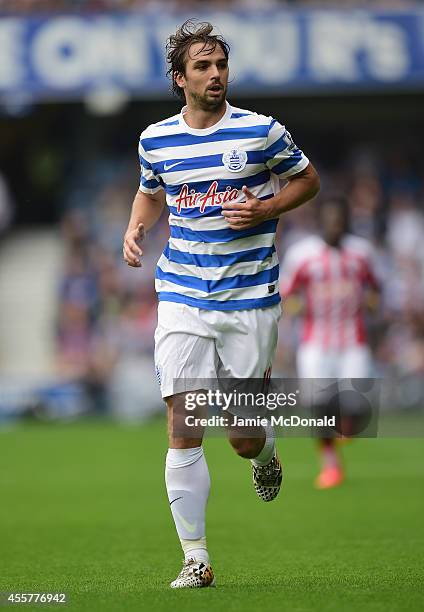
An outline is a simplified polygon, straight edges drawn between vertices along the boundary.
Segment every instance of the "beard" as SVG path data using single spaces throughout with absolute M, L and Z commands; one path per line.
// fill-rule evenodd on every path
M 192 92 L 189 94 L 194 106 L 202 110 L 207 111 L 211 111 L 220 109 L 225 103 L 226 98 L 227 88 L 224 87 L 221 92 L 219 96 L 210 96 L 207 91 L 203 94 L 199 94 L 195 92 Z

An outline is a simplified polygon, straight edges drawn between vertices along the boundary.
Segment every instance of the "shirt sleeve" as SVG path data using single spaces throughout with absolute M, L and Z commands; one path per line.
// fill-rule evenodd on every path
M 379 269 L 377 254 L 372 243 L 364 239 L 353 236 L 348 236 L 347 249 L 351 243 L 353 250 L 353 254 L 357 255 L 360 265 L 360 280 L 365 285 L 376 291 L 380 291 L 381 285 L 381 272 Z
M 309 161 L 305 154 L 296 146 L 289 131 L 275 119 L 272 119 L 264 152 L 264 161 L 268 168 L 281 179 L 285 179 L 302 171 L 308 166 Z
M 148 159 L 148 155 L 143 147 L 142 138 L 140 138 L 138 150 L 140 165 L 140 181 L 139 190 L 147 194 L 153 194 L 164 188 L 159 178 L 155 173 L 152 164 Z
M 280 285 L 280 294 L 286 297 L 294 293 L 298 293 L 303 289 L 305 281 L 304 274 L 304 261 L 300 258 L 296 248 L 290 246 L 285 255 L 281 264 Z

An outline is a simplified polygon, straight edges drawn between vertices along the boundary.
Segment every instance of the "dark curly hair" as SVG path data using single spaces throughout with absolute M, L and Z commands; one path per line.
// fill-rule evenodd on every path
M 198 53 L 202 52 L 207 48 L 209 54 L 213 53 L 217 45 L 220 45 L 227 60 L 228 59 L 230 48 L 227 42 L 219 35 L 212 35 L 213 27 L 209 22 L 204 22 L 198 23 L 193 19 L 189 19 L 183 23 L 176 33 L 170 36 L 166 44 L 166 58 L 169 67 L 166 74 L 171 79 L 172 87 L 171 85 L 172 92 L 181 98 L 184 98 L 183 90 L 177 85 L 175 78 L 176 74 L 179 73 L 184 75 L 188 51 L 192 44 L 200 42 L 204 44 Z

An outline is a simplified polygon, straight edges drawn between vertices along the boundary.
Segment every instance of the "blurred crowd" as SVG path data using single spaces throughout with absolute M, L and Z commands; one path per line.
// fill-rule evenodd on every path
M 382 290 L 379 302 L 368 309 L 368 335 L 374 358 L 374 373 L 375 377 L 394 378 L 422 377 L 424 370 L 424 189 L 422 162 L 406 151 L 401 149 L 387 153 L 377 148 L 364 147 L 356 150 L 347 155 L 344 169 L 333 170 L 323 167 L 320 171 L 323 188 L 317 200 L 325 198 L 327 193 L 338 193 L 348 197 L 351 221 L 351 232 L 370 241 L 374 248 L 375 269 Z M 294 241 L 308 233 L 319 233 L 315 204 L 311 203 L 291 213 L 282 229 L 280 246 L 282 252 Z M 285 372 L 293 371 L 294 353 L 298 340 L 297 330 L 289 315 L 281 320 L 284 330 L 280 335 L 280 361 Z
M 143 268 L 130 268 L 122 261 L 122 238 L 127 225 L 131 204 L 138 182 L 136 160 L 104 159 L 80 171 L 84 174 L 75 177 L 76 188 L 71 192 L 62 225 L 66 256 L 60 287 L 60 308 L 57 325 L 59 368 L 65 378 L 83 381 L 96 407 L 107 410 L 128 406 L 128 414 L 137 413 L 142 405 L 152 410 L 160 401 L 153 368 L 153 342 L 157 304 L 154 288 L 155 265 L 167 241 L 168 231 L 166 213 L 144 242 Z M 377 271 L 382 282 L 381 302 L 369 317 L 369 333 L 375 361 L 375 376 L 415 379 L 424 374 L 424 192 L 422 160 L 408 157 L 407 151 L 397 150 L 389 155 L 370 147 L 350 152 L 342 168 L 326 168 L 316 159 L 322 180 L 321 199 L 329 191 L 348 195 L 352 217 L 352 231 L 372 241 L 375 247 Z M 318 232 L 315 201 L 289 214 L 280 223 L 278 247 L 281 257 L 290 244 L 311 232 Z M 287 311 L 281 321 L 280 337 L 274 371 L 284 376 L 294 376 L 295 350 L 299 339 L 297 322 Z M 150 402 L 141 401 L 147 394 Z
M 219 10 L 231 8 L 250 9 L 255 8 L 260 9 L 285 6 L 301 5 L 309 7 L 318 6 L 334 6 L 338 8 L 357 6 L 369 7 L 371 5 L 382 8 L 414 6 L 420 2 L 418 0 L 343 0 L 339 3 L 335 0 L 0 0 L 0 12 L 8 13 L 29 14 L 44 12 L 80 12 L 150 10 L 154 11 L 163 10 L 171 11 L 176 10 L 183 11 L 198 10 L 203 8 Z

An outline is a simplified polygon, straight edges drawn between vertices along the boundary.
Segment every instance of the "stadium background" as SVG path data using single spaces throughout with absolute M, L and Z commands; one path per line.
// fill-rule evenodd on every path
M 349 200 L 354 232 L 374 242 L 383 289 L 381 307 L 368 318 L 376 374 L 392 382 L 390 408 L 422 408 L 424 395 L 424 170 L 423 166 L 424 14 L 421 3 L 396 1 L 327 3 L 240 0 L 233 2 L 110 0 L 68 1 L 0 0 L 0 416 L 4 465 L 2 480 L 9 503 L 4 506 L 3 526 L 10 525 L 3 589 L 68 585 L 72 592 L 85 592 L 87 609 L 107 609 L 107 597 L 97 608 L 95 602 L 107 579 L 102 573 L 108 551 L 93 544 L 103 519 L 111 537 L 117 564 L 108 566 L 111 575 L 120 564 L 121 538 L 134 536 L 153 564 L 156 548 L 140 523 L 137 503 L 158 514 L 158 528 L 173 538 L 165 508 L 124 492 L 124 487 L 149 486 L 153 496 L 162 496 L 160 460 L 147 475 L 126 464 L 126 452 L 135 464 L 164 446 L 163 423 L 147 419 L 162 412 L 152 361 L 156 300 L 153 288 L 154 266 L 167 239 L 166 216 L 147 237 L 142 271 L 130 269 L 121 260 L 122 238 L 138 181 L 137 136 L 146 125 L 179 111 L 180 103 L 172 99 L 164 75 L 163 50 L 165 39 L 178 23 L 191 16 L 213 21 L 232 45 L 230 103 L 273 116 L 289 126 L 296 141 L 316 165 L 322 179 L 321 199 L 331 193 L 343 193 Z M 422 451 L 416 440 L 386 441 L 378 449 L 362 440 L 352 451 L 354 488 L 337 498 L 344 522 L 357 516 L 351 509 L 352 494 L 371 501 L 362 516 L 370 547 L 354 571 L 341 554 L 348 539 L 341 523 L 328 584 L 338 592 L 341 568 L 354 581 L 350 595 L 355 600 L 354 578 L 372 557 L 373 529 L 389 503 L 385 467 L 395 455 L 392 484 L 396 497 L 407 500 L 380 527 L 394 530 L 383 551 L 389 571 L 381 574 L 380 602 L 393 603 L 393 592 L 385 589 L 391 575 L 400 601 L 410 586 L 415 588 L 409 609 L 418 609 L 418 543 L 423 531 L 417 512 L 422 506 Z M 307 487 L 313 471 L 312 451 L 305 442 L 288 442 L 287 452 L 293 466 L 295 498 L 289 503 L 286 518 L 309 521 L 309 540 L 335 503 L 315 499 Z M 315 202 L 284 217 L 277 242 L 281 256 L 289 244 L 316 228 Z M 292 376 L 299 327 L 288 311 L 282 319 L 275 373 Z M 95 414 L 142 424 L 125 431 L 106 420 L 86 420 L 66 426 L 57 423 Z M 124 580 L 110 588 L 133 593 L 134 564 L 141 563 L 133 546 Z M 123 503 L 106 502 L 115 522 L 97 507 L 101 486 L 110 487 Z M 284 585 L 294 602 L 315 606 L 302 599 L 302 581 L 294 577 Z M 65 547 L 62 557 L 54 552 L 54 541 L 67 527 L 77 543 Z M 226 495 L 243 470 L 237 463 L 219 486 Z M 70 578 L 88 543 L 89 559 L 81 563 L 90 579 Z M 320 576 L 312 573 L 304 578 L 319 602 Z M 84 521 L 76 528 L 77 500 L 86 499 Z M 289 536 L 287 550 L 293 549 L 296 570 L 301 572 L 302 558 Z M 36 531 L 44 536 L 39 555 L 27 551 L 27 543 L 38 544 Z M 328 534 L 321 533 L 313 548 L 319 559 Z M 83 471 L 91 479 L 90 492 L 76 483 Z M 210 450 L 211 465 L 222 466 L 217 445 Z M 408 516 L 410 532 L 392 524 Z M 312 519 L 300 508 L 315 504 L 316 516 Z M 373 587 L 358 578 L 359 592 Z M 54 505 L 43 495 L 62 496 Z M 293 562 L 280 565 L 286 576 Z M 243 513 L 243 500 L 232 505 Z M 330 609 L 323 599 L 316 609 Z M 220 555 L 232 553 L 224 543 Z M 239 609 L 230 599 L 226 609 Z M 156 577 L 146 572 L 155 589 Z

